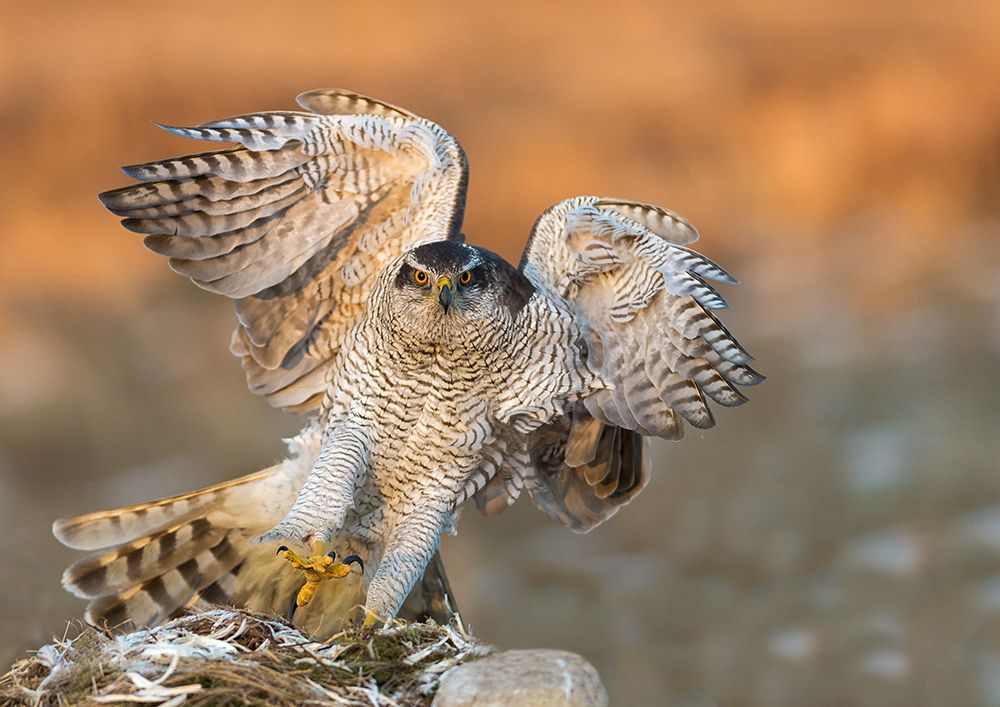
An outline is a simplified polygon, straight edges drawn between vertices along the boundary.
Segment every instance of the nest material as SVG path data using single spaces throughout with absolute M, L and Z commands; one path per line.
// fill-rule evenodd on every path
M 314 641 L 286 622 L 240 610 L 218 609 L 184 615 L 164 625 L 127 634 L 109 634 L 84 626 L 78 636 L 41 647 L 33 656 L 18 662 L 0 680 L 0 705 L 41 705 L 139 703 L 169 707 L 176 705 L 429 705 L 447 669 L 491 653 L 491 648 L 474 640 L 457 620 L 447 625 L 428 623 L 399 623 L 380 631 L 357 628 L 347 629 L 324 643 Z

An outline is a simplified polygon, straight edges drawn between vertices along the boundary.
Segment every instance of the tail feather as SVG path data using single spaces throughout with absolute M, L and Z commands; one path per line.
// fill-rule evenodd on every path
M 205 517 L 199 517 L 121 546 L 103 554 L 84 558 L 71 565 L 63 574 L 62 583 L 65 588 L 80 597 L 91 598 L 122 590 L 150 578 L 165 568 L 173 567 L 192 555 L 203 550 L 219 541 L 225 533 L 225 529 L 213 527 Z
M 266 478 L 274 474 L 278 467 L 273 467 L 237 479 L 195 491 L 145 503 L 56 520 L 52 527 L 53 534 L 64 544 L 75 549 L 88 550 L 97 550 L 132 541 L 202 514 L 210 507 L 220 502 L 234 489 Z
M 253 511 L 262 509 L 262 499 L 273 499 L 273 491 L 267 487 L 272 477 L 282 469 L 280 465 L 221 484 L 148 503 L 58 520 L 53 525 L 53 532 L 62 543 L 79 549 L 110 549 L 72 564 L 63 574 L 63 585 L 69 592 L 91 600 L 84 617 L 91 623 L 111 627 L 152 625 L 170 618 L 210 589 L 218 597 L 232 571 L 244 561 L 251 540 L 276 519 Z M 262 482 L 266 488 L 254 487 Z
M 250 535 L 241 530 L 229 530 L 215 544 L 187 556 L 182 562 L 143 581 L 116 592 L 97 597 L 88 606 L 85 615 L 88 622 L 113 628 L 131 624 L 137 627 L 155 624 L 168 619 L 187 606 L 195 602 L 203 591 L 215 585 L 243 561 Z
M 245 559 L 213 583 L 202 590 L 187 605 L 208 608 L 213 605 L 233 606 L 240 604 L 240 590 L 238 577 L 245 564 Z
M 290 456 L 274 467 L 218 485 L 148 503 L 58 520 L 52 525 L 55 536 L 68 546 L 101 551 L 74 564 L 64 574 L 64 587 L 90 601 L 84 616 L 91 624 L 117 628 L 151 626 L 173 617 L 186 608 L 223 604 L 283 615 L 302 585 L 302 575 L 275 556 L 274 545 L 254 543 L 254 539 L 281 520 L 290 509 L 318 453 L 323 431 L 319 426 L 310 426 L 288 441 Z M 296 625 L 317 635 L 330 636 L 350 621 L 361 617 L 369 575 L 323 584 L 311 604 L 296 614 Z M 343 555 L 358 554 L 372 567 L 379 565 L 381 551 L 378 544 L 350 534 L 334 539 L 336 551 Z

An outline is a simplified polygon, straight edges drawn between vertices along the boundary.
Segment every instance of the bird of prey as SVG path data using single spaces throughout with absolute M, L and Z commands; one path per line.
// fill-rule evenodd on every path
M 175 270 L 205 289 L 235 299 L 238 320 L 230 348 L 243 361 L 250 389 L 278 407 L 311 415 L 284 462 L 242 478 L 162 500 L 55 521 L 54 533 L 66 546 L 100 552 L 71 566 L 62 578 L 67 589 L 91 600 L 86 615 L 92 623 L 150 625 L 200 603 L 228 603 L 282 614 L 293 601 L 303 627 L 324 634 L 362 617 L 368 626 L 393 619 L 414 587 L 447 588 L 436 552 L 442 532 L 454 532 L 459 510 L 469 497 L 488 516 L 502 511 L 526 490 L 539 508 L 574 531 L 586 533 L 640 493 L 650 475 L 646 437 L 681 438 L 684 421 L 701 430 L 715 424 L 707 400 L 733 407 L 747 400 L 737 388 L 761 382 L 746 351 L 713 313 L 726 303 L 709 281 L 736 283 L 725 270 L 689 247 L 699 234 L 685 218 L 665 208 L 618 198 L 576 197 L 557 203 L 537 218 L 518 268 L 486 249 L 465 244 L 461 226 L 467 186 L 467 161 L 456 139 L 438 125 L 403 109 L 347 91 L 323 88 L 297 97 L 303 111 L 265 112 L 226 118 L 191 128 L 160 126 L 178 136 L 229 143 L 236 147 L 123 168 L 140 183 L 100 194 L 101 201 Z

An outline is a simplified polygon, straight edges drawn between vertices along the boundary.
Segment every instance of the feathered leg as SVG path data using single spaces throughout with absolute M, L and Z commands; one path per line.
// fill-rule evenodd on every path
M 372 626 L 378 621 L 389 622 L 397 613 L 404 600 L 431 560 L 439 544 L 441 532 L 451 520 L 453 512 L 449 504 L 429 500 L 420 504 L 403 517 L 393 530 L 368 589 L 365 625 Z
M 343 526 L 346 514 L 353 507 L 355 487 L 359 474 L 367 467 L 369 460 L 367 435 L 360 425 L 347 421 L 328 434 L 324 440 L 319 454 L 291 509 L 282 521 L 260 537 L 260 541 L 267 542 L 286 540 L 299 543 L 326 542 Z

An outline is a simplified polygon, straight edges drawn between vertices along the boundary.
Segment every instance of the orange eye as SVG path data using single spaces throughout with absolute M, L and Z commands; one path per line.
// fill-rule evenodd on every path
M 413 276 L 416 283 L 420 285 L 425 285 L 428 281 L 428 276 L 426 272 L 421 270 L 416 270 Z
M 471 271 L 465 271 L 460 275 L 459 280 L 460 284 L 467 285 L 471 283 L 472 279 L 472 275 Z

